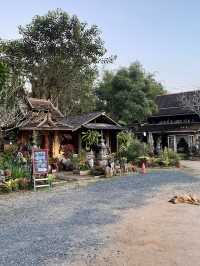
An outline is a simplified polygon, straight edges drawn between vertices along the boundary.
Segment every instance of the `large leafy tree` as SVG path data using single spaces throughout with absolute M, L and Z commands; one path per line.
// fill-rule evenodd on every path
M 20 122 L 23 117 L 20 106 L 20 101 L 22 98 L 22 92 L 24 92 L 23 86 L 22 82 L 12 75 L 12 71 L 6 65 L 1 62 L 0 63 L 0 147 L 2 146 L 3 142 L 3 137 L 6 135 L 7 131 L 7 127 L 11 127 L 15 125 L 16 123 Z
M 0 64 L 0 91 L 2 91 L 5 86 L 7 74 L 7 68 L 1 61 Z
M 19 32 L 21 36 L 20 40 L 8 41 L 1 41 L 0 45 L 1 59 L 7 63 L 17 76 L 29 82 L 32 88 L 31 93 L 33 97 L 45 98 L 50 99 L 66 114 L 76 113 L 88 110 L 93 107 L 93 99 L 92 88 L 97 72 L 97 64 L 101 62 L 106 63 L 113 59 L 111 58 L 103 58 L 106 52 L 98 27 L 94 25 L 89 27 L 86 23 L 81 22 L 76 16 L 70 16 L 65 12 L 60 9 L 55 11 L 49 11 L 47 15 L 43 16 L 35 16 L 30 24 L 23 27 L 19 27 Z M 80 105 L 84 98 L 84 104 Z
M 148 116 L 152 114 L 156 109 L 155 99 L 157 95 L 165 93 L 161 83 L 157 82 L 153 74 L 146 73 L 142 66 L 139 62 L 135 62 L 127 68 L 121 68 L 115 73 L 108 71 L 105 72 L 102 79 L 98 84 L 96 89 L 97 101 L 97 108 L 101 110 L 105 110 L 107 112 L 120 122 L 126 124 L 130 124 L 136 121 L 142 121 Z

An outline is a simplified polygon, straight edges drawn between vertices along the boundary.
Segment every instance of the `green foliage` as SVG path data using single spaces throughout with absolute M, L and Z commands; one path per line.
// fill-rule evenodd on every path
M 178 154 L 171 149 L 167 148 L 166 148 L 160 153 L 159 157 L 154 160 L 154 163 L 159 165 L 162 166 L 166 167 L 171 166 L 178 166 L 180 161 L 180 158 Z
M 28 176 L 28 174 L 24 167 L 20 165 L 16 164 L 14 164 L 10 166 L 11 174 L 11 176 L 14 178 L 18 178 L 16 179 L 20 178 L 24 178 Z
M 12 169 L 10 168 L 16 166 L 14 165 L 19 165 L 19 163 L 17 159 L 16 158 L 17 147 L 15 146 L 12 147 L 12 148 L 0 154 L 0 169 L 4 170 L 7 169 Z
M 0 63 L 0 93 L 4 87 L 6 82 L 7 76 L 8 71 L 6 65 L 1 62 Z
M 4 193 L 8 193 L 14 191 L 22 190 L 27 189 L 30 187 L 30 180 L 26 178 L 20 178 L 16 179 L 9 179 L 9 180 L 4 182 L 0 187 L 0 191 Z
M 47 176 L 48 182 L 50 185 L 51 187 L 56 178 L 54 174 L 48 174 Z
M 14 150 L 12 150 L 3 153 L 0 158 L 0 169 L 4 170 L 9 169 L 11 172 L 11 178 L 15 179 L 24 178 L 30 178 L 31 174 L 27 169 L 24 164 L 20 161 L 16 159 Z
M 79 167 L 80 171 L 83 171 L 90 170 L 90 168 L 88 164 L 84 163 L 83 164 L 81 163 L 80 162 Z
M 128 162 L 133 161 L 139 163 L 140 163 L 145 156 L 148 155 L 148 148 L 147 144 L 141 142 L 136 138 L 135 137 L 129 146 L 127 150 L 127 155 Z
M 156 96 L 164 93 L 163 87 L 160 83 L 155 80 L 154 75 L 145 72 L 143 68 L 139 62 L 135 62 L 127 68 L 123 68 L 119 70 L 115 73 L 107 71 L 104 75 L 102 81 L 98 84 L 96 89 L 97 101 L 97 108 L 101 110 L 103 109 L 117 120 L 123 124 L 129 124 L 135 121 L 141 121 L 150 115 L 156 110 L 155 99 Z
M 86 152 L 83 150 L 81 150 L 79 154 L 73 154 L 70 159 L 71 159 L 71 161 L 73 165 L 74 170 L 88 170 L 90 169 L 88 163 L 87 165 Z
M 122 153 L 127 150 L 128 146 L 129 147 L 133 140 L 133 134 L 131 132 L 125 131 L 121 131 L 119 134 L 118 132 L 117 139 L 118 144 L 119 152 Z
M 6 177 L 6 181 L 0 186 L 0 191 L 2 192 L 6 192 L 17 191 L 21 189 L 29 189 L 31 186 L 31 173 L 28 169 L 27 165 L 26 165 L 17 159 L 15 155 L 17 151 L 13 150 L 10 150 L 1 154 L 0 161 L 0 169 L 5 170 L 8 172 L 10 172 L 9 176 Z
M 59 9 L 53 11 L 49 11 L 46 15 L 42 16 L 37 15 L 32 19 L 31 23 L 23 27 L 19 27 L 20 40 L 4 41 L 0 41 L 0 51 L 2 51 L 2 58 L 11 68 L 16 77 L 28 80 L 32 86 L 32 96 L 35 97 L 51 99 L 54 103 L 58 104 L 60 110 L 65 114 L 71 114 L 89 111 L 94 108 L 94 99 L 92 87 L 97 74 L 97 66 L 100 62 L 109 63 L 113 58 L 102 59 L 106 52 L 98 27 L 94 25 L 90 26 L 86 23 L 81 21 L 75 16 L 71 16 L 67 13 Z
M 13 183 L 14 180 L 10 179 L 12 180 L 9 180 L 4 183 L 3 192 L 11 192 L 13 189 L 13 185 L 14 181 Z
M 73 169 L 74 169 L 78 170 L 79 166 L 79 162 L 80 160 L 78 154 L 71 154 L 70 157 L 70 159 L 73 165 Z
M 133 133 L 127 131 L 123 131 L 119 133 L 117 137 L 118 141 L 118 156 L 121 162 L 124 159 L 122 158 L 126 158 L 128 162 L 134 161 L 134 162 L 138 161 L 138 157 L 144 156 L 148 154 L 149 151 L 148 146 L 147 144 L 141 142 L 135 137 Z
M 91 150 L 93 146 L 98 144 L 99 140 L 99 139 L 101 136 L 101 135 L 98 131 L 94 130 L 87 130 L 87 131 L 82 133 L 82 140 L 83 142 L 86 146 L 86 150 Z
M 10 193 L 12 191 L 12 187 L 11 187 L 6 183 L 4 183 L 0 185 L 0 192 L 3 193 Z
M 86 156 L 87 158 L 86 151 L 82 149 L 79 153 L 78 155 L 79 163 L 86 163 L 87 159 Z

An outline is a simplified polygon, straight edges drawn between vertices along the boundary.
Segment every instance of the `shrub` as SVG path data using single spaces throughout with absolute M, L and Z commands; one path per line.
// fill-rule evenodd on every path
M 5 188 L 4 186 L 4 191 L 10 192 L 13 191 L 17 191 L 19 189 L 19 185 L 17 181 L 18 180 L 11 179 L 9 180 L 5 182 L 4 181 Z
M 159 165 L 167 167 L 170 166 L 178 166 L 180 161 L 180 158 L 178 154 L 171 149 L 167 148 L 166 148 L 160 153 L 159 157 L 155 159 L 155 163 L 157 163 Z
M 13 165 L 11 168 L 11 176 L 14 178 L 23 178 L 27 176 L 27 171 L 24 169 L 25 168 L 17 165 Z
M 10 182 L 9 185 L 6 181 L 5 183 L 1 184 L 0 189 L 0 191 L 4 193 L 8 193 L 12 191 L 12 187 L 10 186 Z
M 136 161 L 137 158 L 142 156 L 146 155 L 146 147 L 145 143 L 141 143 L 138 139 L 134 138 L 128 147 L 126 153 L 128 162 L 132 161 Z
M 18 191 L 19 189 L 19 184 L 18 179 L 13 179 L 12 186 L 12 190 L 14 191 Z
M 171 149 L 167 149 L 168 153 L 168 157 L 170 161 L 170 163 L 176 165 L 178 162 L 179 164 L 180 158 L 179 154 L 175 152 Z
M 86 164 L 79 164 L 79 169 L 82 171 L 90 170 L 90 169 L 89 165 L 85 163 Z
M 10 167 L 14 162 L 13 154 L 10 152 L 7 151 L 5 152 L 2 154 L 1 153 L 0 162 L 0 168 L 4 170 L 7 169 L 11 168 Z
M 53 182 L 55 179 L 56 178 L 55 175 L 51 174 L 48 174 L 47 177 L 49 185 L 52 186 Z
M 85 150 L 81 150 L 78 155 L 79 163 L 86 163 L 87 159 L 87 155 Z
M 119 149 L 119 153 L 121 153 L 121 154 L 125 153 L 132 142 L 134 137 L 133 133 L 132 133 L 128 131 L 121 131 L 117 136 L 117 140 Z

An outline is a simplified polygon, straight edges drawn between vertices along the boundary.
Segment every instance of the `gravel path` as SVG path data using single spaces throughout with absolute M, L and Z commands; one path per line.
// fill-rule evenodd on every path
M 163 186 L 171 186 L 172 193 L 178 190 L 189 192 L 200 193 L 200 179 L 175 170 L 161 172 L 157 171 L 144 175 L 129 176 L 121 178 L 118 177 L 107 180 L 100 180 L 82 187 L 77 187 L 71 188 L 67 185 L 53 189 L 49 192 L 45 191 L 21 193 L 17 193 L 0 196 L 0 265 L 70 265 L 77 256 L 85 258 L 93 258 L 99 249 L 105 246 L 109 240 L 109 235 L 105 231 L 105 226 L 115 224 L 120 221 L 120 211 L 129 208 L 137 208 L 144 205 L 146 201 L 155 196 L 157 192 L 161 191 Z

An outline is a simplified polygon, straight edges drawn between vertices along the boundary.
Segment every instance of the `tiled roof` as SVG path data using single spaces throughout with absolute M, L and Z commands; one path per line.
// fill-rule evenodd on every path
M 194 132 L 198 131 L 200 127 L 200 123 L 196 122 L 192 123 L 181 123 L 163 124 L 150 124 L 136 125 L 132 127 L 133 131 L 138 133 L 147 132 L 155 132 L 159 133 L 174 132 Z
M 49 111 L 51 112 L 53 116 L 58 117 L 64 117 L 62 113 L 51 103 L 51 101 L 44 99 L 32 98 L 28 97 L 30 98 L 27 98 L 27 100 L 30 106 L 31 110 L 42 111 Z
M 102 112 L 90 112 L 92 113 L 88 113 L 80 115 L 74 116 L 70 116 L 64 119 L 65 122 L 70 125 L 74 127 L 74 128 L 78 128 L 86 123 L 88 123 L 101 115 L 105 113 Z
M 120 125 L 119 125 L 105 114 L 104 112 L 93 112 L 75 116 L 70 116 L 66 118 L 62 115 L 60 111 L 49 101 L 44 99 L 27 98 L 27 102 L 29 106 L 29 110 L 20 123 L 18 123 L 17 127 L 24 130 L 30 130 L 35 129 L 39 130 L 43 129 L 48 130 L 69 130 L 73 131 L 83 126 L 89 126 L 86 128 L 97 129 L 121 129 Z M 103 119 L 98 120 L 102 115 Z M 97 118 L 98 122 L 94 120 Z
M 189 95 L 194 93 L 194 91 L 187 91 L 189 92 L 178 93 L 162 95 L 163 96 L 157 96 L 156 101 L 156 103 L 158 107 L 158 112 L 153 115 L 154 116 L 168 116 L 183 115 L 194 114 L 193 112 L 188 109 L 187 109 L 182 106 L 181 105 L 180 99 L 181 95 L 185 94 Z
M 57 118 L 50 115 L 43 111 L 33 112 L 34 111 L 29 111 L 22 121 L 19 123 L 18 123 L 17 127 L 25 130 L 26 129 L 41 129 L 41 128 L 46 129 L 50 129 L 68 130 L 72 130 L 72 127 L 61 121 L 60 118 Z

